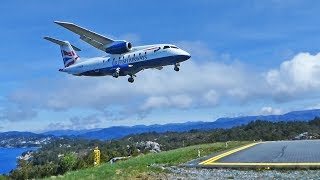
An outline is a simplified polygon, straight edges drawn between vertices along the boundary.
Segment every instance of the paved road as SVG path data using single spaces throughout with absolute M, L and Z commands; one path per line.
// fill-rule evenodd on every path
M 282 167 L 292 168 L 307 167 L 320 168 L 320 140 L 300 140 L 298 141 L 272 141 L 268 142 L 256 143 L 251 144 L 237 148 L 219 153 L 216 153 L 207 157 L 198 159 L 185 164 L 183 166 L 192 167 L 247 167 L 251 168 L 270 167 Z
M 312 162 L 320 162 L 320 140 L 303 140 L 299 141 L 278 141 L 262 143 L 240 151 L 236 153 L 229 155 L 218 160 L 215 162 L 254 162 L 258 163 L 262 162 L 275 163 L 289 163 Z

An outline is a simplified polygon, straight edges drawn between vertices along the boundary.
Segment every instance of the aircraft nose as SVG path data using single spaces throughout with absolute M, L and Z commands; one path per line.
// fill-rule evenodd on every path
M 181 49 L 180 54 L 181 55 L 183 56 L 185 60 L 191 59 L 190 58 L 191 56 L 188 52 Z
M 191 55 L 188 53 L 187 52 L 186 58 L 189 59 L 191 58 Z
M 183 50 L 183 55 L 185 58 L 187 60 L 191 58 L 191 56 L 188 52 L 184 51 Z

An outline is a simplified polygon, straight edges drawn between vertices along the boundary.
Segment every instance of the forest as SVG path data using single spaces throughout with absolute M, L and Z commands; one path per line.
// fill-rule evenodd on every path
M 315 139 L 320 139 L 320 118 L 316 118 L 308 122 L 295 121 L 289 122 L 272 122 L 257 120 L 245 125 L 235 127 L 228 129 L 198 130 L 193 130 L 186 132 L 145 133 L 130 135 L 123 138 L 105 141 L 70 138 L 59 139 L 50 143 L 35 151 L 25 153 L 31 155 L 29 159 L 25 160 L 19 160 L 17 169 L 10 172 L 9 178 L 18 179 L 24 179 L 41 178 L 56 175 L 60 175 L 73 170 L 81 169 L 93 166 L 93 149 L 98 146 L 101 151 L 101 163 L 108 163 L 112 158 L 119 157 L 132 157 L 149 153 L 154 153 L 153 146 L 149 146 L 147 142 L 159 144 L 161 151 L 166 151 L 188 146 L 208 143 L 234 141 L 256 141 L 291 140 L 301 133 L 308 132 L 308 138 Z

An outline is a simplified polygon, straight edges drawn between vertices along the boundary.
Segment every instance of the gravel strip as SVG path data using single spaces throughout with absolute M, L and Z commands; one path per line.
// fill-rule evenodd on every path
M 320 179 L 320 170 L 292 170 L 288 171 L 266 170 L 262 171 L 246 170 L 222 169 L 214 169 L 192 168 L 182 168 L 173 166 L 171 167 L 166 167 L 166 169 L 172 173 L 167 174 L 166 179 L 174 180 L 189 179 L 202 179 L 200 180 L 209 179 L 265 179 L 312 179 L 317 180 L 315 179 Z

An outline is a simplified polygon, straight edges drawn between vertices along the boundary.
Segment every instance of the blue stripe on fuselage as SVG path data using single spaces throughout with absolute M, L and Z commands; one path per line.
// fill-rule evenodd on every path
M 182 55 L 178 55 L 174 56 L 171 56 L 153 59 L 131 63 L 128 64 L 133 65 L 133 67 L 123 69 L 120 67 L 126 64 L 117 65 L 110 67 L 92 70 L 84 72 L 78 75 L 89 76 L 99 76 L 112 75 L 116 69 L 115 66 L 119 66 L 120 68 L 120 76 L 125 76 L 129 74 L 134 74 L 138 72 L 143 69 L 159 67 L 160 66 L 173 65 L 176 63 L 182 62 L 190 58 L 189 56 Z

